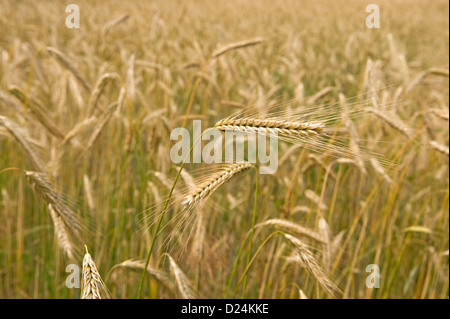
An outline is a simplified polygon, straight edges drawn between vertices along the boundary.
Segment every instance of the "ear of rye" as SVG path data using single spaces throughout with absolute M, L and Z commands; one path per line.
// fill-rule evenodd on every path
M 319 284 L 325 291 L 330 297 L 334 298 L 335 294 L 338 290 L 337 286 L 330 280 L 325 272 L 322 268 L 318 263 L 311 252 L 303 242 L 297 238 L 288 234 L 284 234 L 285 238 L 288 240 L 296 247 L 299 257 L 304 265 L 308 270 L 312 274 Z
M 183 299 L 193 299 L 197 298 L 197 294 L 192 287 L 192 285 L 184 273 L 179 267 L 172 257 L 168 255 L 168 256 L 170 263 L 170 268 L 174 276 L 179 290 Z
M 88 252 L 86 247 L 86 253 L 83 260 L 83 283 L 82 290 L 81 299 L 102 299 L 102 294 L 104 291 L 108 298 L 108 293 L 101 277 L 93 260 L 91 256 Z

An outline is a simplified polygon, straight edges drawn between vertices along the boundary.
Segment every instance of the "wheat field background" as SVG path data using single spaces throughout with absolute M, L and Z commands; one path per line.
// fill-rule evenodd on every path
M 144 265 L 156 229 L 158 214 L 180 166 L 170 162 L 170 131 L 178 126 L 192 129 L 192 121 L 200 118 L 204 129 L 235 112 L 254 105 L 285 104 L 297 108 L 339 104 L 346 99 L 355 105 L 365 102 L 368 108 L 376 108 L 381 116 L 368 111 L 352 123 L 361 141 L 392 165 L 382 167 L 374 160 L 358 166 L 310 148 L 279 141 L 279 167 L 275 174 L 258 176 L 254 170 L 231 179 L 215 192 L 202 208 L 201 217 L 179 229 L 176 208 L 169 209 L 156 239 L 140 298 L 177 298 L 189 296 L 217 298 L 449 298 L 449 158 L 448 154 L 449 132 L 449 30 L 448 1 L 376 1 L 380 9 L 380 29 L 365 27 L 367 1 L 76 1 L 80 9 L 80 28 L 66 28 L 66 1 L 4 1 L 0 3 L 0 298 L 79 298 L 82 291 L 65 287 L 68 264 L 82 265 L 85 244 L 112 298 L 136 298 Z M 53 211 L 37 178 L 22 171 L 40 172 L 53 183 L 54 200 L 66 203 L 86 227 L 80 236 L 64 237 L 64 226 L 69 235 L 76 226 Z M 378 265 L 380 272 L 379 288 L 366 287 L 367 265 Z M 186 164 L 184 179 L 209 173 L 208 164 Z M 255 43 L 217 55 L 216 51 L 243 40 Z M 329 279 L 337 288 L 332 295 L 322 284 Z M 296 255 L 296 239 L 305 243 L 306 250 Z M 313 258 L 321 271 L 314 268 L 307 258 Z M 349 135 L 343 124 L 341 135 Z

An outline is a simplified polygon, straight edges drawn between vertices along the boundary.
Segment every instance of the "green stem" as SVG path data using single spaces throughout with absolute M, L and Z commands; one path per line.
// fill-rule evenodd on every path
M 269 235 L 264 241 L 258 248 L 244 271 L 244 273 L 241 278 L 237 284 L 237 285 L 232 296 L 233 299 L 236 294 L 238 289 L 245 277 L 254 261 L 257 256 L 261 250 L 269 240 L 271 238 L 276 234 L 285 234 L 282 232 L 277 230 Z
M 253 214 L 252 225 L 249 244 L 249 249 L 247 259 L 247 265 L 246 265 L 248 268 L 251 259 L 252 247 L 253 242 L 254 232 L 256 221 L 256 212 L 258 196 L 258 173 L 256 173 L 255 176 L 255 192 L 254 201 Z M 244 298 L 247 286 L 247 283 L 248 277 L 246 273 L 244 281 L 242 294 L 242 298 Z
M 231 274 L 228 280 L 227 288 L 225 296 L 229 297 L 232 281 L 236 274 L 238 265 L 239 265 L 240 258 L 246 242 L 250 235 L 251 231 L 251 230 L 247 232 L 242 243 L 241 244 L 239 249 L 234 263 L 233 266 Z
M 11 168 L 7 168 L 0 171 L 0 175 L 1 174 L 5 172 L 14 170 L 15 171 L 19 171 L 24 172 L 24 170 L 14 167 L 9 167 Z
M 162 222 L 164 217 L 170 200 L 172 196 L 177 182 L 181 174 L 181 172 L 185 165 L 186 161 L 189 157 L 194 147 L 197 143 L 202 137 L 204 133 L 205 133 L 212 128 L 208 128 L 210 129 L 205 130 L 193 144 L 189 152 L 183 161 L 178 172 L 170 191 L 167 200 L 166 200 L 162 211 L 158 221 L 157 227 L 153 236 L 151 244 L 146 260 L 145 266 L 142 274 L 138 292 L 137 299 L 140 299 L 140 297 L 142 290 L 145 277 L 149 263 L 154 247 L 156 240 L 161 228 Z

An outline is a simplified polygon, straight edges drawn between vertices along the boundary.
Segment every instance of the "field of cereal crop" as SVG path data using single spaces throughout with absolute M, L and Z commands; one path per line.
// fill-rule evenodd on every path
M 449 298 L 449 1 L 377 1 L 379 19 L 368 19 L 367 1 L 265 1 L 77 1 L 66 11 L 66 1 L 3 1 L 0 6 L 0 298 L 289 298 Z M 220 136 L 239 130 L 243 147 L 249 150 L 252 138 L 277 136 L 276 172 L 261 175 L 260 162 L 252 162 L 250 155 L 224 163 L 191 162 L 200 149 L 193 147 L 196 123 Z M 177 142 L 172 133 L 177 129 L 190 134 L 191 158 L 184 164 L 174 160 L 172 151 Z M 367 21 L 379 24 L 379 28 L 368 28 Z

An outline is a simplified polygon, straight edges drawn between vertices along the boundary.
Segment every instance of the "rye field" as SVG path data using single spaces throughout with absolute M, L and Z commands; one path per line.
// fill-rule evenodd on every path
M 294 0 L 218 1 L 75 1 L 71 7 L 67 1 L 25 1 L 3 0 L 0 4 L 0 298 L 213 298 L 285 299 L 354 298 L 448 299 L 449 293 L 449 1 L 298 1 Z M 234 142 L 247 151 L 243 159 L 212 163 L 193 160 L 209 142 L 196 137 L 196 124 L 201 123 L 201 132 L 214 132 L 221 136 L 233 132 L 242 137 Z M 276 142 L 275 172 L 261 174 L 261 161 L 253 161 L 251 141 L 260 137 L 273 138 Z M 174 129 L 190 134 L 185 161 L 174 161 Z M 378 11 L 365 10 L 375 3 Z M 230 146 L 225 144 L 213 149 L 218 151 Z

